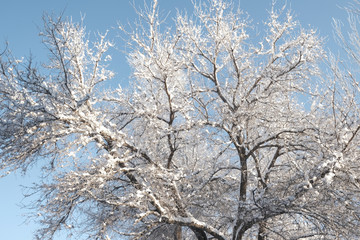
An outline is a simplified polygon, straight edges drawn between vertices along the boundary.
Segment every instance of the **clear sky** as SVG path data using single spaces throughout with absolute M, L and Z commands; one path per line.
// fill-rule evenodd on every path
M 10 48 L 16 57 L 27 56 L 31 53 L 35 57 L 35 61 L 46 61 L 45 47 L 41 45 L 41 40 L 38 34 L 42 26 L 42 16 L 44 12 L 58 14 L 62 12 L 64 16 L 71 16 L 75 22 L 81 20 L 81 15 L 85 15 L 84 24 L 87 30 L 94 33 L 99 32 L 104 32 L 108 29 L 114 32 L 109 35 L 114 38 L 116 43 L 121 44 L 121 40 L 116 38 L 117 30 L 112 29 L 117 26 L 117 22 L 124 24 L 133 22 L 136 17 L 129 0 L 56 0 L 2 0 L 0 10 L 0 51 L 5 45 L 6 40 L 10 44 Z M 0 180 L 0 239 L 19 240 L 32 239 L 32 232 L 36 229 L 37 225 L 33 223 L 23 224 L 27 210 L 20 207 L 23 198 L 21 185 L 29 185 L 36 180 L 37 171 L 36 167 L 29 172 L 29 176 L 24 177 L 19 174 L 13 174 Z M 346 21 L 346 12 L 340 8 L 346 6 L 351 0 L 287 0 L 287 6 L 293 10 L 295 16 L 303 26 L 310 26 L 318 30 L 319 34 L 327 38 L 327 46 L 334 49 L 332 26 L 332 17 Z M 254 20 L 254 25 L 261 29 L 261 24 L 255 24 L 266 19 L 267 10 L 271 5 L 271 0 L 233 0 L 237 5 L 240 1 L 241 8 Z M 176 9 L 191 11 L 191 0 L 159 0 L 160 11 L 176 13 Z M 130 72 L 123 54 L 118 51 L 118 56 L 114 57 L 113 70 L 118 74 L 116 79 L 120 82 L 125 83 Z M 145 0 L 133 0 L 137 6 L 142 6 Z M 282 6 L 285 0 L 278 0 L 278 6 Z M 65 239 L 59 236 L 58 239 Z

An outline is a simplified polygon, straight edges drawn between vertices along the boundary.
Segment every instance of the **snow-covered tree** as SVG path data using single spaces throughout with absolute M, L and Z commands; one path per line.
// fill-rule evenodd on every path
M 273 7 L 261 33 L 253 29 L 246 16 L 224 0 L 212 0 L 194 6 L 194 16 L 179 13 L 174 24 L 165 27 L 158 15 L 157 0 L 145 11 L 139 11 L 140 21 L 132 30 L 124 30 L 129 39 L 129 64 L 133 71 L 128 90 L 102 82 L 114 78 L 114 73 L 107 68 L 108 50 L 113 44 L 100 34 L 97 41 L 91 43 L 83 26 L 60 18 L 44 17 L 43 41 L 49 52 L 49 61 L 41 65 L 15 59 L 8 50 L 0 54 L 0 165 L 3 175 L 18 170 L 25 171 L 35 163 L 43 166 L 43 181 L 32 187 L 39 199 L 34 203 L 35 215 L 43 227 L 37 233 L 37 239 L 52 239 L 56 232 L 63 231 L 74 237 L 94 239 L 260 239 L 355 239 L 360 236 L 359 225 L 360 210 L 359 135 L 360 128 L 359 81 L 355 74 L 345 70 L 330 56 L 328 75 L 320 72 L 319 64 L 327 57 L 322 48 L 322 42 L 315 31 L 303 29 L 287 10 Z M 353 58 L 358 61 L 358 38 L 354 35 L 352 48 Z

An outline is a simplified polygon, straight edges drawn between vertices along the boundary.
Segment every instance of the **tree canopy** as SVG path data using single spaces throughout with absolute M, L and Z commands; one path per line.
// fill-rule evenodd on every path
M 63 18 L 46 16 L 41 36 L 49 54 L 48 61 L 39 66 L 31 60 L 17 60 L 8 49 L 0 54 L 0 167 L 3 175 L 18 170 L 25 171 L 37 162 L 42 166 L 43 180 L 32 187 L 39 197 L 33 205 L 34 214 L 43 227 L 37 231 L 37 239 L 52 239 L 56 232 L 65 231 L 71 238 L 110 239 L 234 239 L 355 239 L 360 237 L 359 223 L 360 211 L 359 86 L 358 74 L 353 67 L 359 65 L 360 48 L 356 8 L 348 11 L 352 19 L 352 33 L 343 36 L 340 23 L 335 22 L 338 38 L 349 56 L 350 62 L 340 61 L 337 57 L 324 51 L 322 39 L 315 30 L 303 28 L 285 8 L 272 8 L 260 34 L 253 30 L 247 16 L 224 0 L 211 0 L 194 5 L 194 15 L 178 14 L 174 23 L 164 26 L 159 18 L 157 0 L 147 10 L 139 11 L 140 22 L 131 29 L 119 27 L 128 37 L 129 54 L 127 58 L 133 74 L 128 89 L 105 84 L 115 76 L 106 63 L 112 58 L 107 52 L 114 44 L 103 35 L 99 35 L 97 41 L 91 42 L 84 26 Z

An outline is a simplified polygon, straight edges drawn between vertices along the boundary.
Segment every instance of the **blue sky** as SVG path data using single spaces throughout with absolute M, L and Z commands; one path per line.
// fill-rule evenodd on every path
M 44 12 L 58 14 L 64 11 L 64 16 L 71 16 L 74 21 L 79 21 L 82 13 L 85 17 L 84 25 L 89 32 L 104 32 L 109 29 L 114 32 L 109 36 L 113 36 L 116 43 L 121 43 L 121 39 L 116 39 L 117 30 L 111 29 L 116 27 L 118 22 L 122 23 L 133 22 L 136 17 L 129 0 L 103 0 L 99 1 L 91 0 L 59 0 L 55 1 L 43 0 L 2 0 L 0 11 L 0 50 L 5 46 L 4 42 L 8 41 L 11 50 L 16 57 L 27 56 L 31 52 L 37 62 L 46 61 L 45 47 L 41 45 L 41 40 L 38 33 L 42 25 L 42 16 Z M 36 180 L 37 171 L 36 167 L 25 178 L 19 174 L 13 174 L 0 180 L 0 239 L 23 240 L 32 239 L 32 232 L 36 229 L 37 225 L 33 223 L 23 224 L 27 210 L 19 207 L 23 198 L 21 185 L 29 185 Z M 303 26 L 308 26 L 317 29 L 320 35 L 327 38 L 327 45 L 336 51 L 333 39 L 332 26 L 332 17 L 346 21 L 346 12 L 339 7 L 347 6 L 348 0 L 288 0 L 286 5 L 293 10 L 294 14 Z M 271 0 L 241 0 L 240 5 L 243 10 L 249 13 L 255 24 L 261 31 L 261 25 L 256 24 L 266 19 L 267 10 L 271 5 Z M 159 0 L 160 10 L 166 13 L 170 11 L 175 14 L 176 9 L 186 9 L 191 12 L 191 0 Z M 113 70 L 118 74 L 116 80 L 125 83 L 130 72 L 123 54 L 118 51 L 118 56 L 114 57 Z M 134 0 L 137 6 L 143 5 L 144 0 Z M 278 6 L 282 6 L 285 0 L 278 0 Z M 236 4 L 240 0 L 233 0 Z

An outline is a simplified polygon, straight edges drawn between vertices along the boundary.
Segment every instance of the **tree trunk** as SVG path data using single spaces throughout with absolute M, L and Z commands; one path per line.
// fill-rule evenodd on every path
M 266 228 L 266 222 L 260 222 L 259 224 L 258 239 L 259 240 L 265 240 L 266 238 L 265 232 Z
M 182 240 L 182 227 L 178 225 L 175 227 L 174 236 L 174 240 Z
M 195 228 L 196 227 L 191 227 L 191 229 L 196 236 L 197 239 L 200 240 L 206 240 L 208 239 L 206 234 L 203 230 Z

